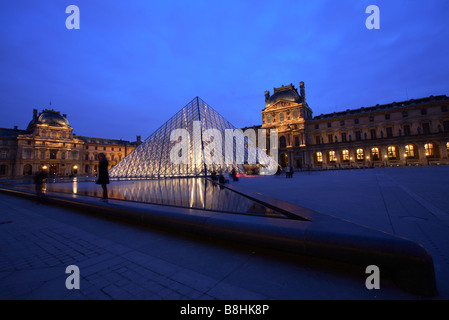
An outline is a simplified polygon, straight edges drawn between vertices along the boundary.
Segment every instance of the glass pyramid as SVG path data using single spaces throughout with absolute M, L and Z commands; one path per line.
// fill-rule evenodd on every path
M 247 137 L 211 107 L 198 97 L 196 97 L 152 134 L 140 145 L 109 171 L 110 178 L 156 178 L 202 176 L 210 175 L 214 171 L 218 174 L 223 174 L 235 169 L 237 173 L 244 173 L 243 162 L 261 163 L 262 167 L 275 172 L 278 164 L 262 150 L 256 147 L 254 135 Z

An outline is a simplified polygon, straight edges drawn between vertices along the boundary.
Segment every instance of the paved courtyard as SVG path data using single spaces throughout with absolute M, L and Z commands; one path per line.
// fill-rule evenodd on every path
M 102 218 L 65 208 L 0 194 L 0 299 L 141 299 L 174 300 L 249 299 L 254 300 L 285 299 L 289 300 L 308 299 L 424 299 L 401 290 L 388 280 L 381 278 L 381 290 L 368 290 L 365 286 L 366 275 L 363 270 L 349 270 L 346 266 L 264 249 L 221 242 Z M 416 241 L 422 244 L 433 256 L 440 295 L 434 299 L 449 299 L 449 201 L 447 194 L 449 167 L 406 167 L 362 170 L 325 171 L 296 173 L 291 180 L 284 177 L 248 177 L 232 183 L 241 188 L 245 188 Z M 80 271 L 80 289 L 67 289 L 65 283 L 68 276 L 65 271 L 68 265 L 77 265 Z

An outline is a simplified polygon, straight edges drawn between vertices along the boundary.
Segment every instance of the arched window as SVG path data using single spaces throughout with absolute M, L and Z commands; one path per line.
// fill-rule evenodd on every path
M 373 161 L 381 160 L 380 159 L 380 154 L 379 149 L 378 147 L 374 147 L 372 148 L 371 149 L 371 156 Z
M 407 158 L 415 158 L 415 149 L 413 144 L 409 144 L 405 146 L 405 154 Z
M 389 146 L 387 147 L 387 151 L 388 159 L 389 159 L 393 160 L 397 158 L 397 148 L 394 146 Z
M 32 166 L 30 164 L 26 164 L 23 168 L 23 174 L 24 176 L 28 176 L 32 175 L 33 171 L 32 173 Z
M 330 151 L 328 152 L 329 162 L 336 162 L 336 155 L 335 151 Z
M 322 152 L 318 152 L 320 151 L 316 152 L 316 162 L 318 163 L 322 163 L 323 161 L 323 157 Z
M 349 150 L 345 149 L 341 151 L 342 153 L 342 160 L 345 161 L 349 161 L 350 159 L 349 154 Z
M 359 162 L 360 161 L 364 160 L 365 156 L 364 155 L 364 150 L 362 148 L 358 148 L 357 150 L 356 148 L 356 158 Z
M 433 143 L 427 143 L 424 145 L 426 157 L 434 157 L 435 153 L 434 152 L 434 147 Z

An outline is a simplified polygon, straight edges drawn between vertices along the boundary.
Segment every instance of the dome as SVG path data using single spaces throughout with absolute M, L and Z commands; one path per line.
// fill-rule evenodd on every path
M 283 86 L 280 88 L 275 88 L 274 90 L 274 94 L 267 99 L 266 101 L 265 108 L 266 108 L 281 100 L 286 101 L 301 103 L 302 99 L 293 85 L 288 85 L 290 86 Z
M 69 123 L 66 118 L 65 116 L 60 115 L 60 113 L 56 111 L 52 110 L 43 110 L 38 117 L 34 117 L 32 121 L 29 123 L 28 128 L 34 125 L 41 124 L 46 124 L 50 126 L 67 127 L 69 127 Z

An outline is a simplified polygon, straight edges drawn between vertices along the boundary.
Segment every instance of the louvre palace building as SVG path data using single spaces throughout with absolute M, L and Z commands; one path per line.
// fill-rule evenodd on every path
M 265 90 L 265 105 L 262 111 L 262 125 L 250 127 L 250 129 L 267 129 L 266 153 L 270 153 L 270 129 L 276 129 L 278 136 L 278 162 L 283 169 L 287 164 L 296 170 L 381 167 L 387 166 L 438 165 L 449 165 L 449 98 L 445 95 L 429 97 L 347 110 L 313 117 L 311 108 L 307 103 L 304 82 L 299 82 L 299 90 L 292 84 L 275 88 L 272 94 Z M 31 120 L 26 129 L 10 128 L 0 128 L 0 178 L 13 178 L 33 175 L 41 169 L 47 169 L 51 176 L 96 175 L 98 168 L 98 153 L 104 153 L 108 159 L 110 170 L 142 143 L 139 135 L 135 142 L 75 135 L 66 115 L 54 110 L 44 109 L 38 115 L 38 110 L 34 108 Z M 247 170 L 255 167 L 244 165 Z
M 96 175 L 98 168 L 98 153 L 104 153 L 108 160 L 110 169 L 140 144 L 140 137 L 134 142 L 113 139 L 78 136 L 73 133 L 73 129 L 69 124 L 66 114 L 61 114 L 57 111 L 45 109 L 38 114 L 38 110 L 34 108 L 31 120 L 26 129 L 19 129 L 15 127 L 11 129 L 5 128 L 0 128 L 0 178 L 13 178 L 34 175 L 43 168 L 52 176 L 91 175 Z
M 278 146 L 279 164 L 283 167 L 289 165 L 297 169 L 321 168 L 325 169 L 336 168 L 424 165 L 449 165 L 448 155 L 449 151 L 449 99 L 446 95 L 429 97 L 366 107 L 327 114 L 322 114 L 314 117 L 306 99 L 304 82 L 300 82 L 298 91 L 293 84 L 274 89 L 273 94 L 268 91 L 265 92 L 265 105 L 262 111 L 262 129 L 278 129 Z

